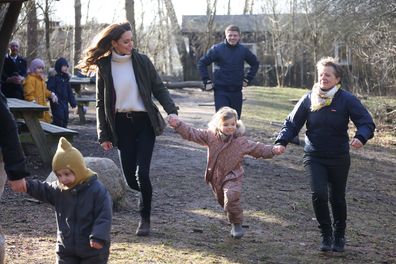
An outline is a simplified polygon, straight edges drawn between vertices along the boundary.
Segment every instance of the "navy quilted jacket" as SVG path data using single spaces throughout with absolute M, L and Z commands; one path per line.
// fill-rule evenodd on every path
M 331 104 L 315 112 L 311 112 L 311 91 L 303 96 L 295 106 L 293 110 L 286 119 L 282 128 L 275 142 L 285 146 L 297 135 L 305 123 L 306 125 L 306 130 L 304 151 L 310 153 L 317 153 L 328 156 L 341 155 L 349 152 L 349 146 L 348 125 L 350 120 L 353 122 L 357 129 L 354 137 L 357 138 L 364 144 L 374 136 L 375 125 L 371 116 L 367 110 L 355 96 L 344 90 L 340 89 L 335 95 Z
M 73 188 L 67 190 L 63 190 L 58 187 L 57 181 L 51 183 L 28 179 L 27 182 L 27 191 L 29 195 L 41 201 L 49 203 L 55 207 L 57 224 L 57 252 L 85 257 L 89 257 L 95 255 L 108 253 L 110 245 L 110 233 L 112 218 L 112 203 L 110 195 L 102 183 L 98 180 L 96 175 L 91 177 L 88 181 L 82 183 Z M 99 250 L 91 248 L 89 242 L 90 238 L 104 243 L 104 247 Z

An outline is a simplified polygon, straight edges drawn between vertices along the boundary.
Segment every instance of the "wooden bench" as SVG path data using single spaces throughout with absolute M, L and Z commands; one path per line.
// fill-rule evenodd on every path
M 86 119 L 85 117 L 86 111 L 85 107 L 89 106 L 90 101 L 91 102 L 95 102 L 96 100 L 95 96 L 76 96 L 77 108 L 77 112 L 79 116 L 80 120 L 81 125 L 82 124 L 86 123 Z
M 51 151 L 53 154 L 56 150 L 57 145 L 61 137 L 65 137 L 68 141 L 72 142 L 74 136 L 78 135 L 77 131 L 66 128 L 61 127 L 41 121 L 40 120 L 40 124 L 45 134 L 47 141 L 47 142 L 50 146 Z M 21 132 L 19 136 L 22 143 L 34 143 L 31 134 L 25 129 L 25 125 L 23 120 L 18 120 L 18 123 L 21 124 L 20 128 Z
M 42 128 L 40 124 L 40 118 L 42 118 L 43 112 L 48 111 L 49 107 L 40 105 L 35 103 L 15 98 L 7 98 L 7 103 L 10 110 L 16 119 L 20 119 L 24 122 L 26 130 L 31 137 L 33 142 L 37 147 L 41 159 L 45 165 L 50 165 L 52 160 L 52 155 L 50 147 L 47 142 L 45 133 Z
M 291 104 L 295 105 L 300 99 L 288 99 L 288 100 Z

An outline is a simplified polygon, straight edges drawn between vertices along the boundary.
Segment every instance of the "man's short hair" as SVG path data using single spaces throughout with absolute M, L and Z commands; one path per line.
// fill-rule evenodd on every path
M 234 25 L 230 25 L 226 27 L 225 32 L 226 33 L 228 31 L 235 31 L 239 33 L 240 35 L 240 28 L 238 26 Z

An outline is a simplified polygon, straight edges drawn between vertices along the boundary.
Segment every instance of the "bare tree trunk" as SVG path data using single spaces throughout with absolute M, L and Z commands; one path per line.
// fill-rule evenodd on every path
M 297 68 L 297 62 L 296 64 L 297 58 L 297 43 L 296 45 L 297 37 L 295 28 L 296 14 L 297 0 L 291 0 L 291 2 L 292 8 L 291 6 L 292 12 L 292 37 L 293 41 L 292 53 L 292 72 L 290 78 L 290 86 L 297 86 L 297 74 L 296 76 Z M 300 83 L 300 87 L 302 87 L 302 83 Z
M 90 2 L 92 1 L 88 0 L 87 3 L 87 9 L 85 22 L 87 25 L 89 17 Z
M 154 46 L 155 46 L 154 50 L 153 59 L 157 69 L 160 73 L 160 75 L 164 73 L 166 70 L 164 72 L 164 61 L 160 59 L 163 58 L 164 53 L 164 49 L 163 45 L 165 44 L 164 41 L 164 34 L 163 30 L 159 29 L 161 28 L 163 23 L 164 17 L 163 9 L 161 5 L 161 0 L 157 0 L 157 8 L 158 8 L 157 12 L 159 21 L 159 25 L 155 27 L 158 29 L 156 30 L 158 38 L 158 41 L 156 41 Z M 166 67 L 166 62 L 165 64 L 165 69 Z
M 231 11 L 231 0 L 228 0 L 227 14 L 228 15 L 230 15 Z
M 245 15 L 249 13 L 250 4 L 250 0 L 245 0 L 245 1 L 243 12 L 244 16 Z
M 173 55 L 172 48 L 172 38 L 171 27 L 169 24 L 169 19 L 167 18 L 165 18 L 165 22 L 167 39 L 168 57 L 167 59 L 168 63 L 167 62 L 168 67 L 167 70 L 168 74 L 173 75 L 174 73 L 173 62 L 173 58 L 172 53 Z
M 249 13 L 250 14 L 252 15 L 253 13 L 254 0 L 251 0 L 250 8 Z
M 125 5 L 126 17 L 127 19 L 130 23 L 132 27 L 132 31 L 133 39 L 135 42 L 137 38 L 136 32 L 135 17 L 135 1 L 133 0 L 125 0 Z
M 213 27 L 214 19 L 216 15 L 216 12 L 217 0 L 214 0 L 213 5 L 211 5 L 211 0 L 207 0 L 207 15 L 208 19 L 206 31 L 206 39 L 205 44 L 206 42 L 205 49 L 204 53 L 205 52 L 212 46 L 213 42 Z
M 27 37 L 27 60 L 30 61 L 35 58 L 37 57 L 38 39 L 38 29 L 37 31 L 38 24 L 37 17 L 36 4 L 35 0 L 32 0 L 27 2 L 28 12 L 27 18 L 28 22 L 27 29 L 28 32 Z
M 283 81 L 284 77 L 283 70 L 283 60 L 281 42 L 281 34 L 279 26 L 279 20 L 278 15 L 276 9 L 276 3 L 272 0 L 271 0 L 272 18 L 272 44 L 274 52 L 275 64 L 275 68 L 277 84 L 278 87 L 283 87 Z
M 74 51 L 73 68 L 74 70 L 74 65 L 78 65 L 77 64 L 80 59 L 82 43 L 82 37 L 81 18 L 82 17 L 81 10 L 81 0 L 75 0 L 74 6 L 75 8 L 75 20 L 74 39 Z M 75 68 L 74 73 L 78 72 Z
M 45 0 L 45 5 L 43 14 L 44 14 L 45 32 L 45 42 L 47 61 L 50 63 L 52 63 L 51 49 L 50 44 L 50 30 L 51 32 L 50 26 L 49 1 L 50 0 Z
M 190 64 L 188 60 L 187 51 L 184 41 L 183 37 L 182 36 L 180 27 L 178 23 L 176 14 L 171 0 L 164 0 L 165 5 L 167 10 L 168 16 L 170 20 L 172 29 L 172 33 L 175 38 L 176 42 L 177 49 L 179 54 L 181 63 L 183 67 L 183 79 L 187 76 L 186 71 L 187 71 Z

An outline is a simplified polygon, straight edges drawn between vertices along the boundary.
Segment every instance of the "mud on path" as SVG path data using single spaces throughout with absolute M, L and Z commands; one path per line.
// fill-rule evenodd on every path
M 229 237 L 229 226 L 224 215 L 203 178 L 206 161 L 206 150 L 198 145 L 183 140 L 168 127 L 164 134 L 158 137 L 152 160 L 151 177 L 154 190 L 152 220 L 152 236 L 138 239 L 134 234 L 139 217 L 137 211 L 137 196 L 132 191 L 128 193 L 132 206 L 129 210 L 114 212 L 110 263 L 392 263 L 396 263 L 396 188 L 395 149 L 388 149 L 369 144 L 362 150 L 352 152 L 352 164 L 347 189 L 348 219 L 346 252 L 341 254 L 323 254 L 318 251 L 319 235 L 311 206 L 308 180 L 304 177 L 301 162 L 303 152 L 301 146 L 289 145 L 285 155 L 269 160 L 257 160 L 247 157 L 245 161 L 245 177 L 241 203 L 244 209 L 246 236 L 241 240 L 234 240 Z M 56 228 L 53 209 L 49 205 L 32 202 L 26 194 L 15 194 L 7 187 L 1 201 L 0 222 L 6 235 L 6 263 L 54 263 L 55 257 L 54 251 Z M 179 116 L 194 126 L 204 128 L 214 111 L 212 94 L 191 89 L 171 90 L 172 96 L 181 109 Z M 73 144 L 86 156 L 109 157 L 119 164 L 117 151 L 103 152 L 96 142 L 95 116 L 93 107 L 88 113 L 88 124 L 80 125 L 75 115 L 71 115 L 71 128 L 80 132 Z M 32 177 L 44 180 L 50 172 L 43 167 L 33 149 L 28 159 Z M 254 139 L 270 144 L 273 140 L 272 136 L 276 129 L 264 123 L 261 131 L 249 130 L 249 123 L 246 123 L 248 135 L 254 135 Z M 247 92 L 245 106 L 249 105 L 249 92 Z

